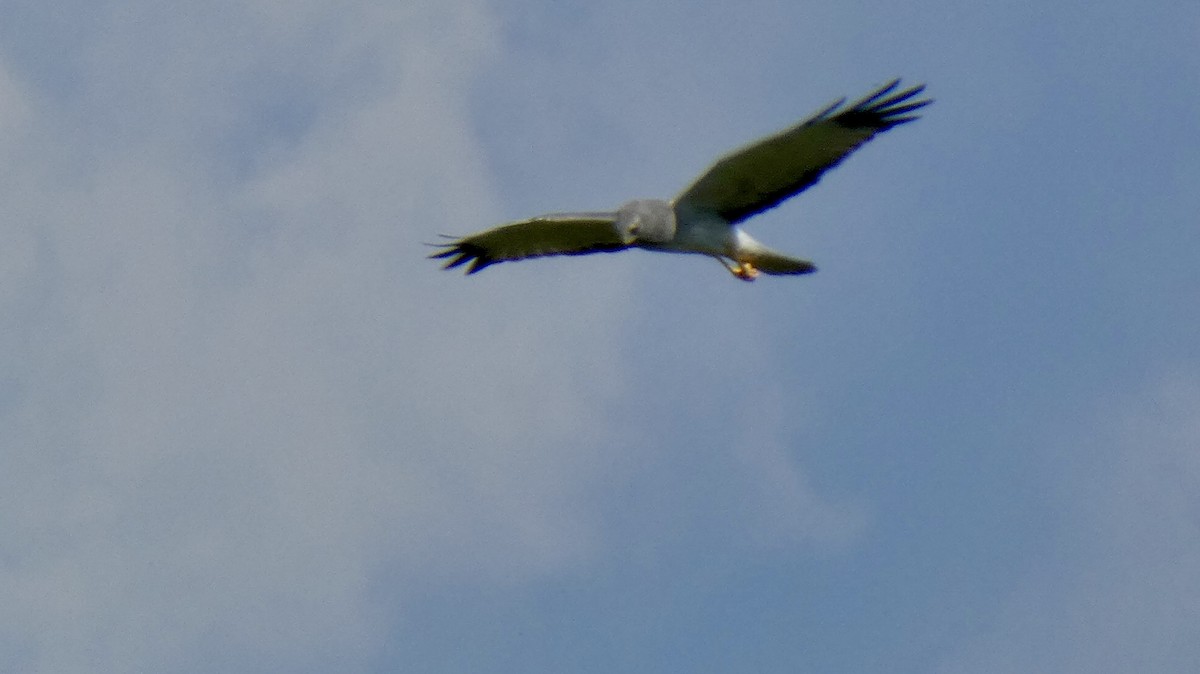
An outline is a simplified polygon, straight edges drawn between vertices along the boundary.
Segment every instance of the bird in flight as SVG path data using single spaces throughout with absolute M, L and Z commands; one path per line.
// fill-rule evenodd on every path
M 502 225 L 443 243 L 430 258 L 445 259 L 446 270 L 464 265 L 469 275 L 496 263 L 550 255 L 578 255 L 638 248 L 653 251 L 700 254 L 718 259 L 736 278 L 752 282 L 759 274 L 792 275 L 811 273 L 817 268 L 809 261 L 792 257 L 766 247 L 741 229 L 742 221 L 775 206 L 815 184 L 822 175 L 878 133 L 919 118 L 913 113 L 933 100 L 919 97 L 925 85 L 899 90 L 899 78 L 848 106 L 842 98 L 801 123 L 723 156 L 673 200 L 639 199 L 628 202 L 614 212 L 553 213 Z

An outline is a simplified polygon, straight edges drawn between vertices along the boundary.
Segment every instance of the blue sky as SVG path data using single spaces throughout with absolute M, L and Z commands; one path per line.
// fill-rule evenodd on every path
M 221 1 L 182 9 L 136 0 L 49 3 L 13 0 L 0 7 L 0 611 L 0 670 L 13 671 L 1107 672 L 1194 672 L 1200 665 L 1200 203 L 1200 6 L 1189 2 L 1046 4 L 917 2 L 569 3 L 523 0 L 411 2 Z M 738 283 L 709 260 L 638 252 L 501 265 L 469 278 L 436 269 L 421 242 L 545 211 L 609 209 L 632 197 L 671 197 L 720 153 L 898 76 L 925 83 L 937 101 L 920 120 L 873 141 L 810 191 L 749 223 L 756 238 L 817 262 L 818 275 Z

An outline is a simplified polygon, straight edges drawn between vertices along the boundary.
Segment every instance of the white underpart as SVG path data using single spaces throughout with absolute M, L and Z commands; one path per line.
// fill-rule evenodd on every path
M 676 207 L 677 224 L 676 235 L 672 241 L 663 247 L 663 250 L 692 253 L 731 258 L 746 235 L 737 227 L 732 225 L 716 214 Z
M 759 252 L 766 252 L 767 250 L 763 245 L 741 229 L 735 226 L 733 229 L 733 250 L 730 257 L 736 261 L 743 261 L 743 255 L 739 254 Z

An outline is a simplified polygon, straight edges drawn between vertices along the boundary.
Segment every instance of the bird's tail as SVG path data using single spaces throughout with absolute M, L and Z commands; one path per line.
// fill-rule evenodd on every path
M 747 241 L 743 240 L 738 257 L 739 261 L 747 262 L 757 269 L 764 273 L 772 275 L 797 275 L 811 273 L 816 271 L 816 266 L 810 261 L 788 256 L 780 252 L 769 248 L 753 239 Z

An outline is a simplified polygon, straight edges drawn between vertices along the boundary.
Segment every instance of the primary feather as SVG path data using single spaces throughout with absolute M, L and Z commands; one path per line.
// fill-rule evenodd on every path
M 928 104 L 930 100 L 910 101 L 925 89 L 922 85 L 893 94 L 900 81 L 896 80 L 843 109 L 843 99 L 793 127 L 758 141 L 722 157 L 675 200 L 677 207 L 712 212 L 732 224 L 775 206 L 816 183 L 824 172 L 832 168 L 876 134 L 915 119 L 910 113 Z
M 467 274 L 473 274 L 494 263 L 550 255 L 574 255 L 621 250 L 630 246 L 613 229 L 615 213 L 563 213 L 546 215 L 507 224 L 457 239 L 441 245 L 445 250 L 432 254 L 431 258 L 448 260 L 443 268 L 449 269 L 467 264 Z

